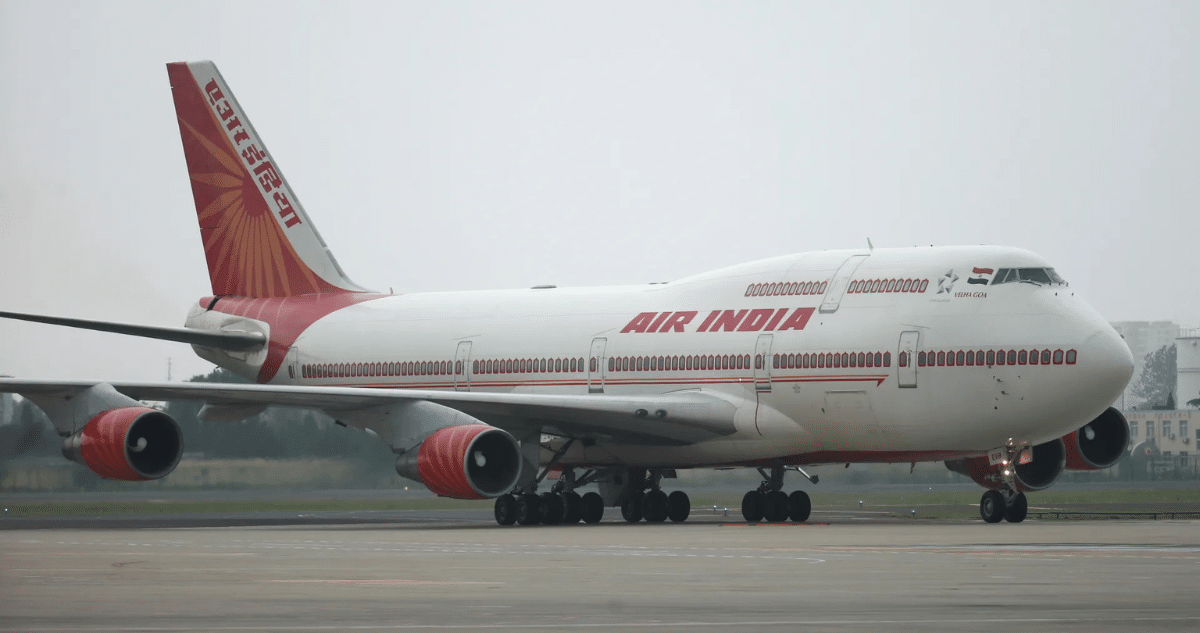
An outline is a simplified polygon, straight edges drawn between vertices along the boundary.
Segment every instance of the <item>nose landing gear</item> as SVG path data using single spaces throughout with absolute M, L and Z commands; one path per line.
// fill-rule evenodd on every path
M 1028 446 L 1018 446 L 1011 438 L 1004 449 L 1005 454 L 1000 463 L 999 479 L 1000 490 L 989 490 L 983 494 L 980 503 L 980 516 L 986 523 L 997 523 L 1003 520 L 1013 523 L 1022 522 L 1026 517 L 1028 508 L 1026 496 L 1018 487 L 1016 480 L 1016 465 L 1024 456 L 1029 454 Z

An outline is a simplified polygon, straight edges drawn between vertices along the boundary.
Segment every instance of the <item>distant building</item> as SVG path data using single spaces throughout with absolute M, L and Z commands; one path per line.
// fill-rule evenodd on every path
M 1197 462 L 1196 444 L 1200 442 L 1200 410 L 1187 410 L 1155 411 L 1128 411 L 1123 412 L 1130 425 L 1130 466 L 1141 479 L 1142 474 L 1156 478 L 1196 478 L 1200 473 Z
M 1200 399 L 1200 328 L 1181 329 L 1176 340 L 1177 350 L 1177 388 L 1176 401 L 1178 406 L 1182 409 L 1190 408 L 1187 402 Z

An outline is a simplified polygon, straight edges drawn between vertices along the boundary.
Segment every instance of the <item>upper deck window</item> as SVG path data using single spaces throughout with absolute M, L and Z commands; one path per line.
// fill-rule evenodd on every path
M 992 281 L 992 285 L 1019 282 L 1031 283 L 1037 285 L 1065 285 L 1065 281 L 1051 268 L 1001 268 Z

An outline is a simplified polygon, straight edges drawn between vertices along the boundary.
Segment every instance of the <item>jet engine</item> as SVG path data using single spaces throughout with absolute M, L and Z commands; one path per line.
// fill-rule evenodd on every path
M 143 481 L 161 478 L 171 473 L 179 462 L 183 451 L 182 435 L 178 424 L 166 413 L 147 407 L 123 407 L 105 411 L 90 419 L 83 429 L 63 440 L 62 452 L 66 458 L 84 465 L 103 478 L 130 481 Z
M 1065 468 L 1066 452 L 1063 440 L 1056 439 L 1033 447 L 1033 458 L 1030 462 L 1016 465 L 1016 482 L 1019 489 L 1023 492 L 1039 491 L 1047 488 L 1053 484 Z M 1000 479 L 1001 465 L 991 465 L 986 455 L 956 460 L 948 460 L 944 463 L 948 469 L 971 478 L 980 485 L 986 488 L 997 490 L 1001 488 Z
M 1073 470 L 1095 470 L 1109 467 L 1116 463 L 1124 454 L 1129 442 L 1129 429 L 1128 422 L 1120 411 L 1111 407 L 1086 425 L 1062 438 L 1066 451 L 1066 468 Z
M 396 465 L 397 474 L 418 481 L 440 496 L 461 499 L 484 499 L 497 497 L 508 492 L 515 486 L 520 473 L 521 459 L 519 445 L 511 435 L 500 429 L 484 424 L 463 424 L 441 428 L 431 433 L 417 446 L 400 455 Z

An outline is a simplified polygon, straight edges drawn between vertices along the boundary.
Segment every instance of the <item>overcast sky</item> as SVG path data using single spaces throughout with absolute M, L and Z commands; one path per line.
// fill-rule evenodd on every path
M 348 275 L 365 287 L 402 292 L 663 281 L 758 258 L 810 250 L 863 247 L 993 243 L 1025 247 L 1043 255 L 1110 320 L 1173 320 L 1200 325 L 1200 286 L 1196 281 L 1200 227 L 1200 2 L 651 3 L 494 3 L 0 2 L 0 309 L 180 327 L 188 306 L 210 290 L 165 67 L 169 61 L 214 59 Z M 172 357 L 175 380 L 212 368 L 183 345 L 0 320 L 0 375 L 161 380 Z

